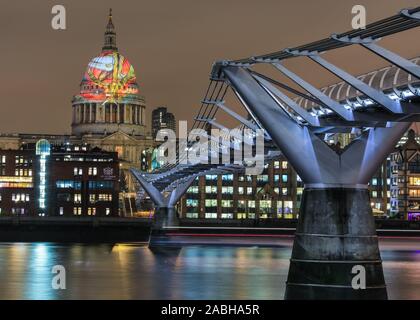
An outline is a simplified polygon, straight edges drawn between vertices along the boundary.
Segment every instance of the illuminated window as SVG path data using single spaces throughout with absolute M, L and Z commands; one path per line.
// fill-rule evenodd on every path
M 271 200 L 261 200 L 260 199 L 259 204 L 260 213 L 264 214 L 265 213 L 271 213 L 271 204 L 272 204 Z
M 83 169 L 81 168 L 75 167 L 74 170 L 74 174 L 75 176 L 79 176 L 83 174 Z
M 420 197 L 420 190 L 416 189 L 409 189 L 409 196 L 412 197 Z
M 296 193 L 298 195 L 302 195 L 303 193 L 303 188 L 302 187 L 299 187 L 295 190 L 297 190 Z
M 213 180 L 213 181 L 218 179 L 218 176 L 216 175 L 206 175 L 206 180 Z
M 186 202 L 186 206 L 191 207 L 198 207 L 198 200 L 196 199 L 187 199 Z
M 268 175 L 261 175 L 257 176 L 257 181 L 260 182 L 268 182 Z
M 409 180 L 410 185 L 420 185 L 420 177 L 410 177 Z
M 377 197 L 377 191 L 372 191 L 372 197 L 375 198 Z
M 233 174 L 225 174 L 227 175 L 222 175 L 222 181 L 233 181 Z
M 288 162 L 286 161 L 282 161 L 282 169 L 287 169 L 288 167 Z
M 378 179 L 377 178 L 373 178 L 372 181 L 372 185 L 374 186 L 378 185 Z
M 237 219 L 246 219 L 246 213 L 238 213 L 237 215 Z
M 189 218 L 193 218 L 194 219 L 198 218 L 198 213 L 186 213 L 186 217 Z
M 286 196 L 288 193 L 288 189 L 286 188 L 282 188 L 282 195 Z
M 4 155 L 2 155 L 0 159 L 1 163 L 4 164 L 6 163 L 6 156 Z
M 77 203 L 78 204 L 82 202 L 82 198 L 81 194 L 74 194 L 74 203 Z
M 291 201 L 284 201 L 284 212 L 285 214 L 289 214 L 293 213 L 293 202 Z
M 29 202 L 30 198 L 29 194 L 19 193 L 17 194 L 12 194 L 12 201 L 16 203 L 23 202 Z
M 244 187 L 238 187 L 238 194 L 243 195 L 244 193 Z
M 89 207 L 88 210 L 87 214 L 90 216 L 92 215 L 96 215 L 96 208 L 94 207 Z
M 101 201 L 108 202 L 112 201 L 112 194 L 98 194 L 98 201 Z
M 249 200 L 248 203 L 248 207 L 251 208 L 255 208 L 255 201 L 253 200 Z
M 205 206 L 208 207 L 217 207 L 217 199 L 206 199 L 205 202 Z
M 221 200 L 221 203 L 222 207 L 227 208 L 233 207 L 233 200 Z
M 247 194 L 249 195 L 253 194 L 253 188 L 251 187 L 247 187 Z
M 233 194 L 233 187 L 222 187 L 222 194 Z
M 274 167 L 275 169 L 279 169 L 280 167 L 280 162 L 278 161 L 274 161 Z
M 25 213 L 25 208 L 12 208 L 12 214 L 15 215 L 24 215 Z
M 79 190 L 81 189 L 81 183 L 80 181 L 66 180 L 57 180 L 56 183 L 56 187 L 59 188 L 69 188 Z
M 283 174 L 282 177 L 282 181 L 283 183 L 287 183 L 288 179 L 288 175 L 287 174 Z
M 187 192 L 189 193 L 193 193 L 195 194 L 199 193 L 199 187 L 197 186 L 193 186 L 189 187 L 189 188 Z
M 96 194 L 90 194 L 89 197 L 89 202 L 92 203 L 96 203 Z
M 80 207 L 74 207 L 73 210 L 74 215 L 81 215 L 82 213 L 82 208 Z
M 59 215 L 63 215 L 64 213 L 64 209 L 65 208 L 61 207 L 59 209 Z
M 208 219 L 217 219 L 217 213 L 205 213 L 205 218 Z
M 216 194 L 217 192 L 217 186 L 206 186 L 205 188 L 205 192 L 208 194 L 213 194 L 211 193 Z
M 115 152 L 119 153 L 118 154 L 118 158 L 123 158 L 123 147 L 121 146 L 116 146 L 115 148 Z
M 238 203 L 238 209 L 245 209 L 246 207 L 246 202 L 243 200 L 239 200 Z
M 105 215 L 109 215 L 111 212 L 110 208 L 106 208 L 105 213 L 107 214 Z
M 97 167 L 89 167 L 88 170 L 88 175 L 91 176 L 96 176 L 97 174 Z
M 26 157 L 22 156 L 15 156 L 15 164 L 24 164 L 28 163 L 28 159 Z
M 222 213 L 221 216 L 222 219 L 233 219 L 233 214 L 231 213 Z
M 277 217 L 281 217 L 282 211 L 283 213 L 283 201 L 277 201 L 277 213 L 280 215 Z

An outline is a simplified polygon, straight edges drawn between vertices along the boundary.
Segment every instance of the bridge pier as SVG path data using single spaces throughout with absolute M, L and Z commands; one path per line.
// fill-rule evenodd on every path
M 155 209 L 153 221 L 153 227 L 151 227 L 155 230 L 159 230 L 163 228 L 163 227 L 172 226 L 177 226 L 179 225 L 179 221 L 177 211 L 175 207 L 156 207 Z
M 143 174 L 134 170 L 131 170 L 136 179 L 149 195 L 155 205 L 155 210 L 153 222 L 153 229 L 157 230 L 161 229 L 165 226 L 176 226 L 180 224 L 175 206 L 197 177 L 196 175 L 192 175 L 177 183 L 175 187 L 169 193 L 165 195 L 153 185 L 153 183 L 149 182 Z
M 281 106 L 276 98 L 276 90 L 243 67 L 227 66 L 222 70 L 238 96 L 264 127 L 299 175 L 305 184 L 298 225 L 291 258 L 285 299 L 386 299 L 387 295 L 373 217 L 369 199 L 368 184 L 375 172 L 411 124 L 410 122 L 387 123 L 384 127 L 368 127 L 344 149 L 337 152 L 331 148 L 309 127 L 296 122 Z M 281 66 L 281 70 L 307 90 L 315 97 L 345 117 L 349 117 L 345 108 L 305 82 Z M 353 279 L 358 279 L 358 274 L 352 273 L 354 266 L 361 269 L 360 278 L 366 281 L 366 289 L 353 289 L 352 284 Z M 393 103 L 387 100 L 384 104 Z
M 306 188 L 303 193 L 301 208 L 290 262 L 285 299 L 387 299 L 387 294 L 373 215 L 370 204 L 369 191 L 365 188 Z M 362 289 L 352 288 L 352 280 L 359 274 L 352 271 L 355 266 L 361 266 L 365 271 L 366 287 Z

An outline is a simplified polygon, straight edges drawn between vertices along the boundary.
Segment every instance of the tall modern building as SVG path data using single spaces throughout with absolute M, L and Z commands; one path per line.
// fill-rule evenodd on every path
M 175 117 L 172 113 L 168 112 L 166 107 L 158 107 L 152 111 L 152 134 L 153 138 L 156 138 L 156 135 L 159 130 L 164 129 L 170 129 L 174 131 L 176 131 L 176 124 Z

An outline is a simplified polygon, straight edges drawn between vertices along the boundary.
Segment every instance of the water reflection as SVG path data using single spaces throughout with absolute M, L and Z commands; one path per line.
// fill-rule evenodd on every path
M 144 245 L 119 244 L 114 246 L 108 245 L 62 245 L 47 243 L 25 244 L 0 244 L 0 299 L 283 299 L 291 251 L 291 239 L 287 243 L 274 247 L 213 246 L 199 245 L 174 248 L 158 248 L 150 249 Z M 390 239 L 381 241 L 381 249 L 389 297 L 393 299 L 420 299 L 420 256 L 416 240 L 399 241 Z M 52 267 L 57 264 L 65 266 L 67 274 L 67 290 L 53 290 L 51 286 Z

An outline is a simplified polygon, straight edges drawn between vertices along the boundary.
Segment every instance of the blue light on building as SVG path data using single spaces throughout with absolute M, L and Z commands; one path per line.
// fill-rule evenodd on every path
M 44 139 L 40 139 L 36 144 L 36 155 L 39 156 L 39 194 L 38 198 L 39 210 L 38 216 L 45 216 L 46 208 L 47 208 L 46 201 L 46 197 L 47 175 L 47 157 L 50 156 L 51 150 L 51 146 L 49 142 Z

